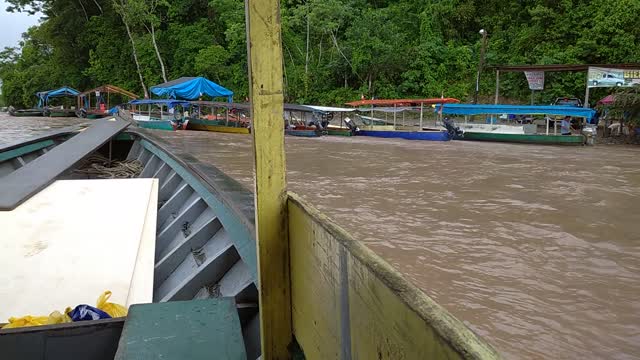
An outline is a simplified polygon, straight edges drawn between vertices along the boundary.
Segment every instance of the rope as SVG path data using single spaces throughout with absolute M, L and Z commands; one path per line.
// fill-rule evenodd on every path
M 84 165 L 74 171 L 75 173 L 84 174 L 89 177 L 105 179 L 124 178 L 135 178 L 142 172 L 143 166 L 141 162 L 137 160 L 111 161 L 111 165 L 107 158 L 101 155 L 93 155 L 85 160 Z

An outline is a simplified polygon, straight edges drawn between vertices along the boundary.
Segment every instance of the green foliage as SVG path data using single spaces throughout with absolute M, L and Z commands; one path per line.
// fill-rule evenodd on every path
M 488 32 L 487 65 L 506 64 L 609 63 L 637 62 L 640 57 L 640 28 L 638 24 L 639 0 L 530 0 L 526 1 L 478 0 L 282 0 L 282 30 L 285 72 L 285 93 L 287 102 L 330 104 L 336 105 L 365 96 L 378 98 L 446 96 L 469 100 L 473 94 L 481 38 L 477 31 L 484 27 Z M 27 31 L 19 49 L 6 49 L 0 53 L 0 75 L 3 101 L 14 106 L 33 106 L 36 91 L 66 85 L 82 89 L 110 83 L 141 94 L 142 89 L 124 21 L 130 26 L 143 81 L 149 86 L 162 82 L 161 59 L 170 79 L 185 76 L 205 76 L 234 91 L 237 99 L 243 100 L 248 94 L 244 0 L 8 0 L 10 11 L 43 12 L 41 24 Z M 550 103 L 556 96 L 584 96 L 584 73 L 546 73 L 546 90 L 537 97 L 538 103 Z M 528 102 L 530 94 L 523 73 L 509 73 L 501 76 L 501 95 L 514 101 Z M 488 99 L 493 96 L 495 77 L 488 69 L 481 77 L 481 98 Z M 593 100 L 609 90 L 597 89 L 592 94 Z M 153 41 L 154 36 L 158 47 L 157 53 Z

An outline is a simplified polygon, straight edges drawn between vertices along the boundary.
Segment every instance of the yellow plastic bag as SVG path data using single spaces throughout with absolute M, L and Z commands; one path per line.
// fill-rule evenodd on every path
M 125 317 L 127 314 L 127 309 L 123 306 L 118 304 L 107 302 L 107 300 L 111 297 L 112 293 L 111 291 L 106 291 L 98 298 L 97 302 L 96 307 L 101 310 L 105 312 L 114 318 L 119 317 Z
M 9 318 L 9 323 L 3 326 L 2 329 L 7 329 L 24 327 L 46 325 L 49 318 L 46 316 L 36 316 L 26 315 L 28 316 L 18 317 L 20 318 L 12 317 Z
M 50 314 L 47 320 L 47 325 L 65 323 L 72 322 L 71 318 L 66 314 L 72 309 L 68 308 L 66 309 L 64 314 L 58 311 L 55 311 Z

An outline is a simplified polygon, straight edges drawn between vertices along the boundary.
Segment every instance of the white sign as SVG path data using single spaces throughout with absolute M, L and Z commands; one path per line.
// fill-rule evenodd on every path
M 587 85 L 591 88 L 596 87 L 630 87 L 636 85 L 640 85 L 640 69 L 623 69 L 609 68 L 589 67 L 588 76 L 588 81 Z
M 544 88 L 544 72 L 542 71 L 525 71 L 525 75 L 527 79 L 529 86 L 530 90 L 543 90 Z

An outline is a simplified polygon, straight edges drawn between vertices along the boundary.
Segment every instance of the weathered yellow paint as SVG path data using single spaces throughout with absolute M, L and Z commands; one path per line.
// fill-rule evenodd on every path
M 209 125 L 195 124 L 189 123 L 188 128 L 189 129 L 208 131 L 215 132 L 229 133 L 244 134 L 250 134 L 250 129 L 242 127 L 233 127 L 221 125 L 222 126 L 213 125 Z
M 282 49 L 279 0 L 246 0 L 246 18 L 248 41 L 250 92 L 252 113 L 255 165 L 255 199 L 261 335 L 262 359 L 286 359 L 290 357 L 287 347 L 292 340 L 289 265 L 289 246 L 286 221 L 287 200 L 285 170 L 283 105 L 283 88 Z
M 291 247 L 291 285 L 293 320 L 293 331 L 307 358 L 313 359 L 500 359 L 494 349 L 420 290 L 407 281 L 387 263 L 323 215 L 290 192 L 288 205 L 289 217 L 289 236 Z

